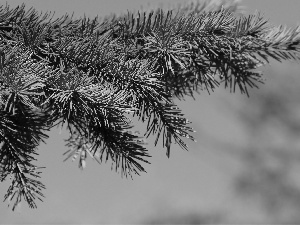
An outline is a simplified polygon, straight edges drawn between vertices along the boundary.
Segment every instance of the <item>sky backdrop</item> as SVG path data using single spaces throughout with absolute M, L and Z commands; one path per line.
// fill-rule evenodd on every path
M 68 161 L 64 163 L 62 155 L 67 149 L 63 140 L 68 137 L 68 133 L 63 129 L 61 132 L 55 128 L 48 133 L 50 137 L 46 144 L 41 144 L 39 151 L 38 164 L 47 167 L 42 174 L 42 181 L 46 186 L 44 202 L 37 202 L 38 209 L 29 209 L 25 202 L 13 213 L 6 202 L 0 204 L 0 224 L 38 224 L 45 223 L 49 224 L 66 223 L 141 223 L 152 217 L 191 212 L 207 215 L 215 213 L 221 216 L 225 213 L 233 222 L 263 222 L 263 216 L 260 209 L 251 202 L 240 202 L 233 193 L 231 182 L 235 173 L 239 170 L 240 164 L 231 156 L 219 150 L 212 149 L 204 139 L 206 133 L 216 138 L 243 145 L 245 137 L 241 125 L 236 122 L 228 109 L 220 107 L 218 93 L 235 102 L 240 100 L 247 101 L 247 97 L 230 94 L 226 91 L 220 90 L 210 96 L 204 93 L 197 97 L 196 101 L 189 99 L 179 103 L 186 116 L 193 122 L 192 126 L 198 131 L 195 136 L 199 142 L 195 143 L 187 142 L 189 149 L 188 153 L 177 146 L 173 146 L 170 159 L 167 158 L 160 142 L 157 147 L 152 147 L 153 138 L 148 141 L 151 156 L 151 165 L 145 165 L 147 172 L 133 178 L 134 180 L 123 178 L 118 174 L 110 170 L 110 164 L 99 165 L 88 158 L 87 167 L 83 172 L 78 167 L 78 162 Z M 169 0 L 83 0 L 27 0 L 25 5 L 43 11 L 55 11 L 57 16 L 73 12 L 76 17 L 86 15 L 91 17 L 137 8 L 150 2 L 154 5 L 160 2 L 181 2 Z M 245 0 L 241 3 L 246 6 L 246 12 L 253 13 L 257 8 L 274 24 L 285 24 L 289 26 L 295 26 L 300 23 L 300 0 Z M 3 198 L 8 186 L 6 182 L 0 186 L 0 198 Z M 24 2 L 19 0 L 9 0 L 8 4 L 13 7 Z M 300 69 L 299 64 L 287 64 L 292 67 Z M 274 68 L 280 68 L 278 64 L 274 64 Z M 1 5 L 6 3 L 0 0 Z M 226 114 L 227 120 L 223 119 Z M 143 126 L 139 124 L 138 129 Z

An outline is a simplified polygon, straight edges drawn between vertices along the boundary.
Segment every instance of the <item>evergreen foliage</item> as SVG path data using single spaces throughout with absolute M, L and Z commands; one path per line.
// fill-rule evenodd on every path
M 262 73 L 255 69 L 274 59 L 278 61 L 287 60 L 298 60 L 300 56 L 300 27 L 288 29 L 282 26 L 272 27 L 259 13 L 249 16 L 239 16 L 236 12 L 239 8 L 239 1 L 218 1 L 206 1 L 177 6 L 169 10 L 157 9 L 146 11 L 130 12 L 120 15 L 113 15 L 103 18 L 85 18 L 75 19 L 67 15 L 57 19 L 49 13 L 41 14 L 33 9 L 26 10 L 24 5 L 11 9 L 8 5 L 0 7 L 0 144 L 0 180 L 4 182 L 9 176 L 12 182 L 4 198 L 10 201 L 15 197 L 13 210 L 23 197 L 30 207 L 36 208 L 35 198 L 42 200 L 42 190 L 46 187 L 38 180 L 41 168 L 33 164 L 39 143 L 48 137 L 44 132 L 57 125 L 66 124 L 71 136 L 66 142 L 70 149 L 66 159 L 80 156 L 79 163 L 80 168 L 85 168 L 85 160 L 88 154 L 100 163 L 110 161 L 114 169 L 125 176 L 145 172 L 142 163 L 148 163 L 149 155 L 143 139 L 155 134 L 157 144 L 161 136 L 168 158 L 170 155 L 171 143 L 175 142 L 184 149 L 188 148 L 182 138 L 194 140 L 189 122 L 174 102 L 174 98 L 183 99 L 201 91 L 213 91 L 222 84 L 234 93 L 238 88 L 241 93 L 249 95 L 248 89 L 254 87 L 263 82 Z M 132 131 L 131 115 L 148 124 L 144 135 Z

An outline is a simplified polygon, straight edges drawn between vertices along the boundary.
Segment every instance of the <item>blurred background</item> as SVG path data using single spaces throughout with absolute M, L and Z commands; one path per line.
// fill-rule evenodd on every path
M 243 224 L 250 223 L 263 224 L 281 223 L 300 224 L 300 101 L 299 97 L 300 91 L 299 63 L 284 62 L 280 64 L 271 60 L 271 64 L 263 68 L 266 80 L 264 85 L 250 91 L 250 98 L 239 93 L 230 93 L 222 87 L 210 94 L 202 92 L 195 100 L 188 98 L 183 101 L 177 101 L 188 119 L 193 122 L 192 126 L 197 132 L 195 136 L 197 143 L 187 141 L 189 152 L 182 150 L 177 145 L 173 145 L 170 159 L 167 158 L 160 142 L 155 148 L 152 143 L 155 138 L 150 138 L 148 147 L 152 156 L 150 165 L 145 165 L 147 172 L 133 178 L 133 180 L 124 178 L 110 169 L 110 164 L 99 165 L 91 159 L 87 159 L 87 168 L 82 171 L 78 168 L 78 161 L 63 163 L 63 154 L 67 149 L 64 141 L 68 136 L 67 130 L 54 128 L 47 134 L 51 137 L 39 147 L 38 166 L 47 166 L 42 175 L 42 181 L 46 186 L 44 202 L 38 202 L 38 209 L 29 209 L 24 201 L 13 213 L 7 206 L 7 202 L 0 203 L 0 224 L 63 224 L 105 223 L 130 224 L 213 224 L 228 223 Z M 147 7 L 161 3 L 167 4 L 183 1 L 161 0 L 50 0 L 25 0 L 27 8 L 33 7 L 44 12 L 55 11 L 57 17 L 73 11 L 76 18 L 85 15 L 92 17 L 98 15 L 103 16 L 113 12 L 119 13 L 128 9 L 137 9 L 141 6 Z M 291 28 L 300 24 L 300 1 L 296 0 L 283 1 L 279 0 L 244 0 L 241 4 L 245 6 L 246 13 L 251 14 L 257 9 L 275 25 L 283 24 Z M 8 183 L 1 183 L 0 195 L 2 199 L 8 187 Z M 13 8 L 24 1 L 11 0 L 7 3 Z M 143 130 L 143 125 L 137 125 L 136 130 Z M 0 0 L 1 5 L 6 1 Z

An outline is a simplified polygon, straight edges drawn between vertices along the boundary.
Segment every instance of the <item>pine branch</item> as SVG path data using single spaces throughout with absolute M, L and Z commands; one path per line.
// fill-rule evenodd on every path
M 0 164 L 1 168 L 0 173 L 0 180 L 3 181 L 10 175 L 15 176 L 5 197 L 5 201 L 8 198 L 12 199 L 17 193 L 17 198 L 13 208 L 14 209 L 17 203 L 21 201 L 21 197 L 23 197 L 30 207 L 36 207 L 34 202 L 35 196 L 41 200 L 39 196 L 44 196 L 39 192 L 45 185 L 34 179 L 40 178 L 35 172 L 36 166 L 31 163 L 35 160 L 36 148 L 43 139 L 49 137 L 42 132 L 45 128 L 47 118 L 40 115 L 32 114 L 27 107 L 27 112 L 23 114 L 17 110 L 15 116 L 7 112 L 1 111 L 0 116 L 0 141 L 2 145 L 0 153 Z M 25 173 L 36 178 L 33 179 L 25 175 Z
M 42 173 L 35 170 L 39 169 L 41 168 L 33 167 L 28 170 L 28 167 L 25 167 L 17 163 L 14 167 L 13 170 L 14 179 L 13 179 L 9 188 L 6 195 L 4 197 L 4 201 L 8 200 L 9 204 L 15 197 L 16 199 L 13 205 L 12 209 L 13 211 L 20 202 L 21 202 L 22 198 L 23 197 L 28 204 L 30 208 L 37 208 L 35 201 L 36 197 L 38 200 L 43 201 L 41 197 L 45 197 L 44 196 L 41 191 L 46 187 L 40 182 L 24 175 L 27 174 L 34 177 L 35 178 L 40 178 L 39 174 Z
M 144 147 L 143 136 L 130 132 L 133 127 L 128 117 L 128 113 L 148 124 L 144 136 L 156 135 L 155 146 L 161 136 L 168 158 L 173 140 L 186 150 L 188 148 L 181 138 L 185 137 L 194 140 L 190 134 L 193 130 L 179 108 L 174 104 L 173 97 L 182 98 L 187 95 L 194 97 L 194 92 L 213 91 L 222 84 L 234 92 L 238 89 L 249 96 L 248 88 L 257 87 L 263 80 L 262 73 L 256 70 L 273 59 L 278 61 L 287 60 L 300 60 L 300 27 L 288 30 L 282 26 L 273 27 L 259 14 L 238 17 L 234 13 L 239 10 L 238 1 L 218 1 L 207 1 L 173 7 L 169 10 L 157 9 L 147 11 L 129 12 L 102 18 L 83 18 L 75 20 L 69 14 L 55 20 L 51 14 L 40 14 L 33 9 L 25 11 L 25 4 L 12 10 L 8 6 L 0 8 L 0 133 L 0 177 L 3 181 L 10 173 L 15 177 L 4 199 L 16 196 L 14 208 L 23 196 L 30 206 L 35 208 L 34 198 L 43 196 L 40 191 L 45 187 L 39 182 L 28 177 L 40 178 L 31 172 L 35 167 L 32 163 L 39 142 L 48 136 L 42 132 L 54 126 L 67 124 L 70 135 L 67 145 L 71 148 L 66 159 L 79 157 L 79 168 L 85 168 L 87 154 L 100 163 L 110 161 L 115 170 L 126 176 L 145 172 L 141 162 L 150 163 L 145 159 L 150 156 Z
M 247 86 L 253 87 L 257 87 L 256 82 L 262 82 L 261 73 L 250 71 L 268 62 L 270 57 L 279 61 L 284 60 L 291 60 L 299 59 L 299 27 L 286 31 L 282 28 L 269 28 L 266 21 L 258 14 L 240 19 L 236 19 L 232 13 L 228 11 L 222 10 L 218 12 L 203 13 L 202 15 L 173 16 L 170 10 L 165 17 L 163 11 L 140 15 L 136 19 L 132 17 L 128 16 L 119 32 L 117 36 L 127 40 L 129 38 L 135 39 L 133 43 L 141 43 L 138 48 L 143 58 L 150 58 L 157 59 L 157 64 L 165 75 L 166 80 L 176 80 L 175 76 L 185 71 L 185 74 L 195 74 L 195 82 L 201 85 L 204 85 L 207 90 L 213 89 L 219 85 L 217 77 L 222 80 L 225 76 L 225 87 L 230 86 L 232 91 L 235 91 L 235 86 L 238 85 L 242 93 L 248 93 Z M 183 95 L 183 93 L 177 93 L 177 95 Z M 176 75 L 174 68 L 177 68 Z M 186 68 L 191 72 L 187 73 Z

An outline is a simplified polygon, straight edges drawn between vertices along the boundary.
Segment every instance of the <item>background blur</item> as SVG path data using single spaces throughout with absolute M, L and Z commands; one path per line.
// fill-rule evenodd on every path
M 299 63 L 285 62 L 281 64 L 272 61 L 270 66 L 264 67 L 266 83 L 258 89 L 251 90 L 249 98 L 238 93 L 233 94 L 221 87 L 210 95 L 203 93 L 196 97 L 196 101 L 188 98 L 178 103 L 197 131 L 195 135 L 197 143 L 187 142 L 190 151 L 181 150 L 176 144 L 172 148 L 170 160 L 167 158 L 161 144 L 156 147 L 153 146 L 153 138 L 148 139 L 152 165 L 145 165 L 147 172 L 131 179 L 126 179 L 110 170 L 110 164 L 99 165 L 88 157 L 86 170 L 81 171 L 78 167 L 78 161 L 63 163 L 63 154 L 67 149 L 63 140 L 69 136 L 66 130 L 52 129 L 46 144 L 41 144 L 38 160 L 38 165 L 47 167 L 42 174 L 42 181 L 46 186 L 44 203 L 38 201 L 38 208 L 33 210 L 28 208 L 25 202 L 13 212 L 7 206 L 7 202 L 0 203 L 0 224 L 83 223 L 174 224 L 263 223 L 289 223 L 300 224 L 300 101 L 299 97 L 300 91 Z M 137 9 L 142 5 L 149 8 L 148 2 L 153 6 L 161 2 L 166 3 L 181 2 L 172 0 L 60 0 L 26 0 L 27 8 L 33 7 L 44 12 L 55 11 L 57 16 L 74 12 L 75 17 L 86 15 L 92 17 L 98 15 L 103 16 L 113 12 L 117 13 L 129 9 Z M 246 8 L 246 13 L 252 13 L 258 8 L 272 24 L 284 24 L 291 28 L 300 24 L 300 0 L 245 0 L 241 2 Z M 8 187 L 8 183 L 1 183 L 0 195 L 2 199 Z M 13 7 L 24 2 L 20 0 L 9 0 L 8 4 Z M 144 129 L 140 124 L 136 129 Z M 1 5 L 6 3 L 0 0 Z

